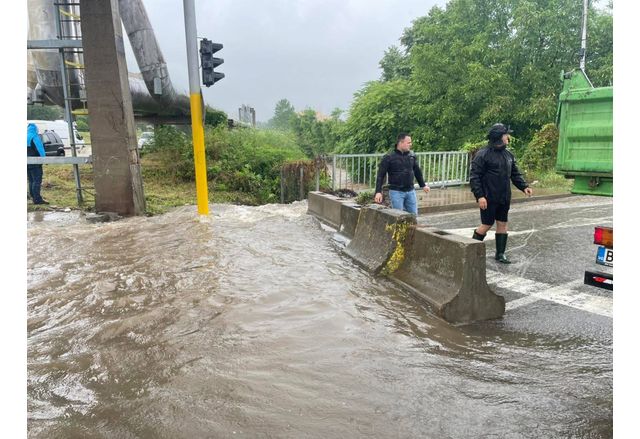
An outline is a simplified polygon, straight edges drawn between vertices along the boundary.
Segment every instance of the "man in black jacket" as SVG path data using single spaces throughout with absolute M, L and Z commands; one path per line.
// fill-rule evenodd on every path
M 417 215 L 417 199 L 414 187 L 414 176 L 425 193 L 429 192 L 430 188 L 425 184 L 422 173 L 417 161 L 415 154 L 410 150 L 412 146 L 412 139 L 407 133 L 400 133 L 397 138 L 396 147 L 394 151 L 389 153 L 384 156 L 380 164 L 377 176 L 374 201 L 379 204 L 383 201 L 382 186 L 385 177 L 388 173 L 389 193 L 392 208 L 406 211 Z
M 511 182 L 528 196 L 531 196 L 533 192 L 524 179 L 516 164 L 514 155 L 506 148 L 509 142 L 511 131 L 504 124 L 499 123 L 492 126 L 488 134 L 488 145 L 482 149 L 478 151 L 472 162 L 470 180 L 471 189 L 479 205 L 481 218 L 481 225 L 474 230 L 473 238 L 482 241 L 491 227 L 496 221 L 496 250 L 495 259 L 502 263 L 507 264 L 511 263 L 504 254 L 507 243 L 507 226 L 511 197 Z

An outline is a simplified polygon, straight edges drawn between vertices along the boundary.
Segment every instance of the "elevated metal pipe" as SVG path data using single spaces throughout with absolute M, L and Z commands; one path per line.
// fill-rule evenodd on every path
M 174 89 L 161 51 L 141 0 L 119 0 L 119 6 L 122 19 L 141 73 L 129 73 L 129 83 L 135 115 L 185 116 L 190 114 L 190 106 L 189 97 L 184 94 L 178 94 Z M 30 50 L 33 68 L 28 64 L 27 96 L 33 98 L 41 90 L 40 94 L 43 98 L 43 103 L 64 106 L 64 96 L 58 54 L 57 50 Z M 59 38 L 56 29 L 55 0 L 28 0 L 29 21 L 28 40 L 46 40 Z M 68 97 L 80 98 L 83 81 L 81 70 L 70 70 L 71 85 Z M 79 26 L 64 22 L 64 33 L 80 39 Z M 82 103 L 78 100 L 73 100 L 72 109 L 82 108 Z M 73 55 L 72 61 L 82 65 L 82 59 L 77 55 Z M 65 8 L 69 12 L 79 15 L 79 10 L 74 7 Z
M 185 95 L 180 95 L 174 90 L 162 52 L 157 41 L 142 0 L 119 0 L 120 15 L 139 68 L 149 93 L 163 108 L 171 107 L 185 115 L 189 115 L 190 109 L 189 98 Z

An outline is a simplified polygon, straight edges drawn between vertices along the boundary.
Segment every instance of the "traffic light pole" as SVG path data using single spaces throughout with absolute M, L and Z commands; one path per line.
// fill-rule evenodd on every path
M 197 37 L 195 7 L 194 0 L 183 0 L 184 7 L 185 29 L 187 52 L 187 58 L 189 79 L 190 101 L 194 155 L 197 199 L 198 211 L 200 215 L 209 215 L 206 163 L 204 141 L 203 112 L 203 104 L 200 85 L 198 48 Z

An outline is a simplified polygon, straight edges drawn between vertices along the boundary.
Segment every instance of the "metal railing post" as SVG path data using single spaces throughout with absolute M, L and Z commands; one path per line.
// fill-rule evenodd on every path
M 446 157 L 446 153 L 443 153 L 441 157 L 441 188 L 445 189 L 445 175 L 447 162 Z
M 335 191 L 336 187 L 336 155 L 333 155 L 332 158 L 332 190 Z

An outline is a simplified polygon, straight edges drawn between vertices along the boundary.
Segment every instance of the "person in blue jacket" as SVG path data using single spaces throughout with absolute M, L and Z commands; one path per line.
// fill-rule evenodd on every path
M 40 192 L 41 188 L 43 173 L 43 168 L 41 164 L 27 164 L 27 171 L 29 186 L 29 193 L 34 205 L 50 204 L 43 199 Z M 46 154 L 44 146 L 38 134 L 38 130 L 36 124 L 30 123 L 27 127 L 27 156 L 38 156 L 45 157 Z

